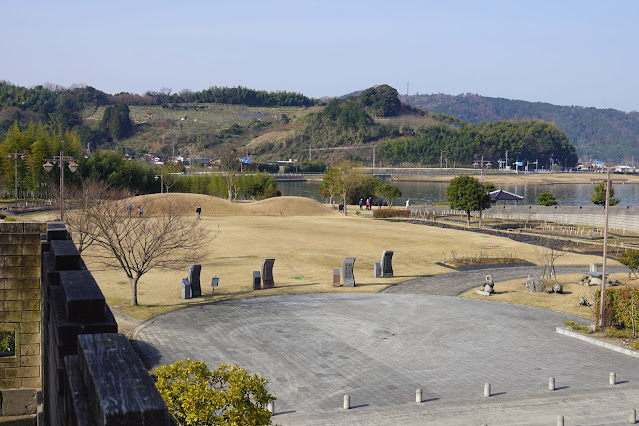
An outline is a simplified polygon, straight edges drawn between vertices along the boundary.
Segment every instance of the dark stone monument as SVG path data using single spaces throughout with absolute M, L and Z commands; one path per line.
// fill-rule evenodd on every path
M 374 265 L 374 278 L 381 278 L 382 276 L 382 270 L 381 263 L 375 262 Z
M 182 298 L 185 299 L 190 299 L 191 297 L 191 287 L 188 279 L 183 279 L 182 282 Z
M 261 288 L 261 278 L 260 271 L 253 271 L 253 290 L 260 290 Z
M 344 287 L 355 287 L 354 270 L 354 263 L 356 259 L 355 257 L 348 257 L 343 259 L 342 269 L 343 283 Z
M 558 284 L 553 285 L 552 290 L 553 293 L 559 294 L 563 294 L 563 287 L 561 284 L 557 283 Z
M 334 268 L 336 269 L 333 269 L 333 287 L 337 287 L 341 286 L 340 279 L 340 271 L 338 268 Z
M 381 266 L 382 264 L 382 276 L 385 278 L 389 278 L 393 277 L 392 261 L 393 251 L 384 251 L 382 255 Z
M 262 287 L 263 289 L 274 288 L 273 267 L 275 259 L 273 258 L 264 259 L 262 267 L 262 280 L 263 284 Z
M 188 279 L 191 286 L 191 296 L 196 297 L 201 296 L 200 274 L 201 270 L 201 264 L 192 264 L 189 268 Z

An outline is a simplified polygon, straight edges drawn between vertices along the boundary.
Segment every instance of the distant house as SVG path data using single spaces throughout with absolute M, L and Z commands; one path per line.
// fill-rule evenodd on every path
M 192 165 L 196 165 L 199 164 L 207 166 L 211 165 L 212 161 L 212 159 L 210 158 L 196 158 L 192 159 Z
M 617 165 L 614 170 L 615 172 L 620 173 L 635 173 L 636 171 L 635 167 L 628 166 L 624 165 Z

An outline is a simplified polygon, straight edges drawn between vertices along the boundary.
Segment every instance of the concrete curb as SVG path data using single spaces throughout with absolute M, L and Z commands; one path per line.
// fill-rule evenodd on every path
M 580 333 L 567 329 L 563 327 L 556 327 L 556 332 L 563 335 L 579 339 L 579 340 L 617 352 L 636 358 L 639 358 L 639 352 L 610 343 L 586 336 Z

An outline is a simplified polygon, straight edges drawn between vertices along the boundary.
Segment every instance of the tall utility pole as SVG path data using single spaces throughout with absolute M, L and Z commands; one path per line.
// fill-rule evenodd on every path
M 507 169 L 509 167 L 508 160 L 508 150 L 506 150 L 505 153 L 505 163 Z
M 14 152 L 14 153 L 9 154 L 8 158 L 12 158 L 13 157 L 15 162 L 14 163 L 14 184 L 15 182 L 14 191 L 14 195 L 16 204 L 17 206 L 18 196 L 18 172 L 17 159 L 20 158 L 20 159 L 24 160 L 25 157 L 23 153 Z
M 610 168 L 607 167 L 607 179 L 591 179 L 591 182 L 605 182 L 606 191 L 605 200 L 604 236 L 602 267 L 602 278 L 600 299 L 599 326 L 604 326 L 605 302 L 605 289 L 607 273 L 606 275 L 607 259 L 608 237 L 609 202 L 610 191 L 613 181 L 610 177 Z M 624 182 L 628 179 L 615 180 L 618 182 Z

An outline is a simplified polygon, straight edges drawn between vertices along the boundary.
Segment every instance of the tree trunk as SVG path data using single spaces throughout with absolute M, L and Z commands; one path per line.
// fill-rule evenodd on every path
M 472 226 L 471 225 L 471 211 L 467 211 L 467 219 L 468 227 Z
M 138 305 L 137 296 L 137 286 L 139 278 L 139 276 L 135 276 L 137 277 L 132 277 L 130 278 L 131 290 L 131 306 L 136 306 Z

